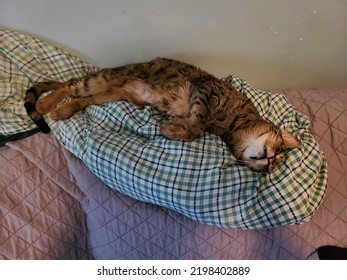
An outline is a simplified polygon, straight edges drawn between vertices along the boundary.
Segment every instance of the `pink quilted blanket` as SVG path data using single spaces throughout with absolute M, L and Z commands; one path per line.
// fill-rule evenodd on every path
M 328 160 L 328 187 L 325 199 L 311 221 L 305 224 L 279 227 L 274 229 L 245 230 L 225 229 L 199 224 L 173 211 L 132 199 L 108 188 L 93 175 L 82 162 L 62 147 L 52 135 L 36 134 L 28 138 L 8 143 L 0 149 L 0 259 L 199 259 L 306 259 L 317 247 L 325 245 L 335 245 L 347 247 L 347 131 L 346 122 L 347 90 L 288 90 L 283 92 L 296 109 L 310 117 L 312 132 L 318 141 Z
M 0 259 L 87 259 L 91 257 L 87 249 L 88 239 L 84 212 L 79 202 L 84 198 L 84 194 L 76 184 L 67 167 L 65 158 L 60 144 L 54 137 L 37 134 L 29 138 L 20 141 L 8 142 L 6 146 L 0 148 L 0 168 L 1 172 L 0 181 Z

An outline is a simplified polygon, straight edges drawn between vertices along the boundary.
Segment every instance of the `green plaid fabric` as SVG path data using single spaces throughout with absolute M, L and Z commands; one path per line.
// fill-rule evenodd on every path
M 201 137 L 190 143 L 172 141 L 159 134 L 159 123 L 166 120 L 152 108 L 138 108 L 125 102 L 109 103 L 99 106 L 90 106 L 83 112 L 78 113 L 68 120 L 53 122 L 47 119 L 54 133 L 64 146 L 78 157 L 103 181 L 111 188 L 142 201 L 173 209 L 201 223 L 224 227 L 244 229 L 257 228 L 270 228 L 287 224 L 300 224 L 309 220 L 320 204 L 325 193 L 327 181 L 327 168 L 324 156 L 315 140 L 309 131 L 309 119 L 295 110 L 282 95 L 274 94 L 253 89 L 244 81 L 232 75 L 226 78 L 237 90 L 251 98 L 262 115 L 266 118 L 299 137 L 302 142 L 301 147 L 288 152 L 284 161 L 269 173 L 258 173 L 236 163 L 235 159 L 219 137 L 206 133 Z M 37 80 L 53 79 L 57 77 L 37 75 Z M 79 69 L 78 73 L 82 74 L 93 69 L 87 64 L 85 69 Z M 64 67 L 60 66 L 59 71 L 65 72 Z M 66 67 L 72 66 L 70 61 Z
M 0 127 L 0 143 L 4 144 L 9 139 L 20 139 L 25 131 L 27 136 L 29 131 L 36 131 L 36 127 L 26 113 L 24 106 L 24 95 L 27 88 L 34 83 L 41 81 L 48 81 L 50 80 L 63 81 L 73 78 L 78 78 L 97 70 L 94 66 L 88 64 L 60 49 L 36 38 L 17 32 L 0 29 Z

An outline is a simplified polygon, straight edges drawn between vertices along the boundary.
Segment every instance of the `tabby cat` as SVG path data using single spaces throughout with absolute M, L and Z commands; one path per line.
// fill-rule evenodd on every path
M 25 98 L 25 106 L 29 115 L 42 131 L 48 133 L 49 129 L 42 116 L 50 112 L 52 120 L 58 120 L 70 118 L 73 114 L 90 106 L 112 101 L 127 101 L 138 106 L 154 106 L 162 113 L 171 117 L 167 122 L 161 124 L 160 129 L 161 134 L 172 140 L 185 141 L 192 141 L 205 131 L 220 136 L 238 161 L 257 171 L 266 171 L 271 169 L 283 159 L 285 150 L 301 146 L 297 138 L 264 119 L 260 116 L 250 100 L 238 92 L 229 84 L 194 66 L 174 60 L 162 58 L 158 58 L 150 62 L 132 64 L 110 69 L 103 69 L 97 73 L 79 80 L 71 80 L 64 83 L 54 82 L 45 82 L 37 84 L 28 89 Z M 41 94 L 50 90 L 54 91 L 37 102 Z M 70 101 L 60 106 L 56 106 L 66 97 L 71 97 Z

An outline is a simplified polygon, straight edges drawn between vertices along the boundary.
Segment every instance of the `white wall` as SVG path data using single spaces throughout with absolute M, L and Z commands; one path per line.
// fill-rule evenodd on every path
M 262 89 L 347 87 L 347 2 L 339 0 L 311 1 L 279 0 L 275 1 L 247 0 L 241 1 L 199 0 L 179 1 L 82 1 L 60 1 L 56 0 L 32 1 L 0 0 L 0 26 L 34 34 L 54 42 L 80 56 L 86 60 L 102 67 L 108 67 L 151 59 L 157 56 L 165 56 L 196 64 L 219 77 L 232 73 L 246 79 L 254 86 Z

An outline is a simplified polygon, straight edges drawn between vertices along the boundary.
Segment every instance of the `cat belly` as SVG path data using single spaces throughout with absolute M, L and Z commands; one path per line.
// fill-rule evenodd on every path
M 160 111 L 166 114 L 173 116 L 186 116 L 190 113 L 189 94 L 189 87 L 181 86 L 173 90 L 167 89 L 155 89 L 147 84 L 141 81 L 136 80 L 129 82 L 121 87 L 128 92 L 129 101 L 134 104 L 140 106 L 147 106 L 147 105 L 156 107 Z

